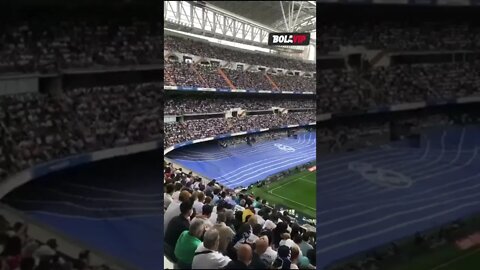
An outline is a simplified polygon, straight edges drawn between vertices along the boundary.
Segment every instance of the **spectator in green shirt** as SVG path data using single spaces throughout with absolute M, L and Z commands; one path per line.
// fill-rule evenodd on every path
M 177 240 L 174 253 L 177 260 L 178 267 L 181 269 L 191 269 L 191 266 L 195 252 L 198 246 L 202 243 L 201 239 L 206 229 L 206 225 L 204 219 L 195 219 L 190 225 L 189 230 L 183 232 Z

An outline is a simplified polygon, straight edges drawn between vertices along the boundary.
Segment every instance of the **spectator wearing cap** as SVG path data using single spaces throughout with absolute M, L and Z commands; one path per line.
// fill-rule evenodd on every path
M 215 229 L 219 232 L 219 246 L 218 251 L 224 254 L 225 254 L 229 243 L 230 243 L 235 235 L 235 233 L 231 228 L 226 225 L 227 216 L 225 212 L 221 212 L 217 214 L 217 220 L 216 224 L 212 228 Z
M 195 252 L 195 251 L 202 242 L 201 240 L 206 229 L 205 225 L 205 221 L 202 219 L 197 219 L 190 224 L 189 230 L 182 232 L 176 243 L 174 253 L 177 260 L 178 267 L 181 269 L 190 269 L 191 267 Z
M 191 203 L 188 201 L 181 203 L 180 208 L 181 214 L 171 220 L 168 225 L 165 235 L 165 243 L 169 245 L 172 251 L 173 249 L 174 251 L 176 242 L 181 234 L 185 231 L 189 229 L 190 223 L 190 216 L 192 215 L 193 211 Z
M 194 257 L 192 263 L 192 269 L 219 269 L 224 267 L 232 260 L 228 257 L 219 252 L 220 236 L 219 232 L 215 229 L 211 229 L 206 231 L 203 239 L 203 243 L 199 245 L 195 252 Z
M 252 255 L 253 257 L 251 246 L 247 244 L 242 244 L 237 248 L 236 255 L 236 260 L 233 260 L 227 264 L 227 266 L 223 269 L 249 269 L 248 267 L 250 264 L 252 260 Z
M 165 233 L 169 223 L 173 218 L 181 214 L 180 207 L 181 203 L 184 202 L 189 202 L 190 197 L 191 193 L 185 190 L 184 190 L 180 193 L 179 197 L 179 201 L 174 200 L 169 206 L 165 212 L 164 217 L 164 233 Z

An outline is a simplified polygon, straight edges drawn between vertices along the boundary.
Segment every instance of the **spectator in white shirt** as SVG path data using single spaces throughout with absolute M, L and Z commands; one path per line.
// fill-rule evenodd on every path
M 211 213 L 212 215 L 213 207 L 210 205 L 203 205 L 201 214 L 197 214 L 193 220 L 192 218 L 192 222 L 197 219 L 203 219 L 207 228 L 212 228 L 214 223 L 213 224 L 210 220 Z
M 219 243 L 220 239 L 219 232 L 215 229 L 211 229 L 206 231 L 204 236 L 203 243 L 195 250 L 195 255 L 192 262 L 192 269 L 220 269 L 225 267 L 231 260 L 228 256 L 224 256 L 222 253 L 218 252 Z
M 175 200 L 171 202 L 164 215 L 164 233 L 165 233 L 169 223 L 173 218 L 181 214 L 180 207 L 181 203 L 185 201 L 185 202 L 189 200 L 191 195 L 189 191 L 185 190 L 184 190 L 180 193 L 178 202 Z
M 205 196 L 204 192 L 198 191 L 197 197 L 199 198 L 194 202 L 193 208 L 195 209 L 196 213 L 200 213 L 202 212 L 202 208 L 204 204 Z
M 178 201 L 180 192 L 183 187 L 183 186 L 180 182 L 176 182 L 178 183 L 175 183 L 175 190 L 172 195 L 172 199 Z
M 174 189 L 174 185 L 171 183 L 170 183 L 165 186 L 164 201 L 164 209 L 167 209 L 171 202 L 173 201 L 172 196 Z
M 266 237 L 266 238 L 268 241 L 268 247 L 262 255 L 260 255 L 260 258 L 265 261 L 270 265 L 273 264 L 273 263 L 277 257 L 277 252 L 271 247 L 272 245 L 272 237 L 273 239 L 271 232 L 264 232 L 262 236 L 260 237 Z
M 281 235 L 282 239 L 279 244 L 281 246 L 285 245 L 286 246 L 290 248 L 294 247 L 294 246 L 298 248 L 300 250 L 300 249 L 298 245 L 290 238 L 290 234 L 288 233 L 284 233 Z M 303 255 L 300 251 L 300 256 L 304 256 Z

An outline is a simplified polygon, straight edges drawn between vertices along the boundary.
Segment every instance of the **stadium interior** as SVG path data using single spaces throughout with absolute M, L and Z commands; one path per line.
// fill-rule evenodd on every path
M 249 1 L 207 1 L 181 2 L 167 1 L 165 8 L 165 109 L 164 113 L 165 127 L 164 151 L 166 192 L 164 221 L 166 268 L 187 269 L 239 269 L 248 266 L 257 270 L 286 266 L 315 269 L 315 251 L 316 179 L 314 170 L 316 157 L 315 68 L 315 2 Z M 311 34 L 311 44 L 307 46 L 267 46 L 269 32 L 303 32 Z M 186 241 L 202 232 L 197 227 L 207 228 L 202 240 L 194 244 Z M 218 239 L 219 246 L 211 246 L 212 239 Z M 190 220 L 192 207 L 196 217 Z
M 480 270 L 480 126 L 480 0 L 354 0 L 275 1 L 33 0 L 0 0 L 0 270 L 147 270 L 170 269 L 311 269 L 334 270 Z M 270 33 L 309 33 L 311 43 L 306 46 L 268 45 Z

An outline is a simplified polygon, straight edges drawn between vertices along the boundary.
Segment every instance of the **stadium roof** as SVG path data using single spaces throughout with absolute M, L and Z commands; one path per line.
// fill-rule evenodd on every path
M 268 27 L 274 29 L 279 32 L 313 32 L 316 28 L 316 1 L 205 1 L 210 5 L 212 5 L 241 16 L 260 24 Z
M 300 54 L 306 53 L 310 54 L 311 46 L 316 47 L 316 2 L 312 1 L 164 1 L 164 15 L 165 29 L 174 30 L 191 34 L 214 38 L 221 40 L 260 47 L 296 57 Z M 292 46 L 277 46 L 273 47 L 268 45 L 268 35 L 273 32 L 311 32 L 310 44 L 308 48 Z

